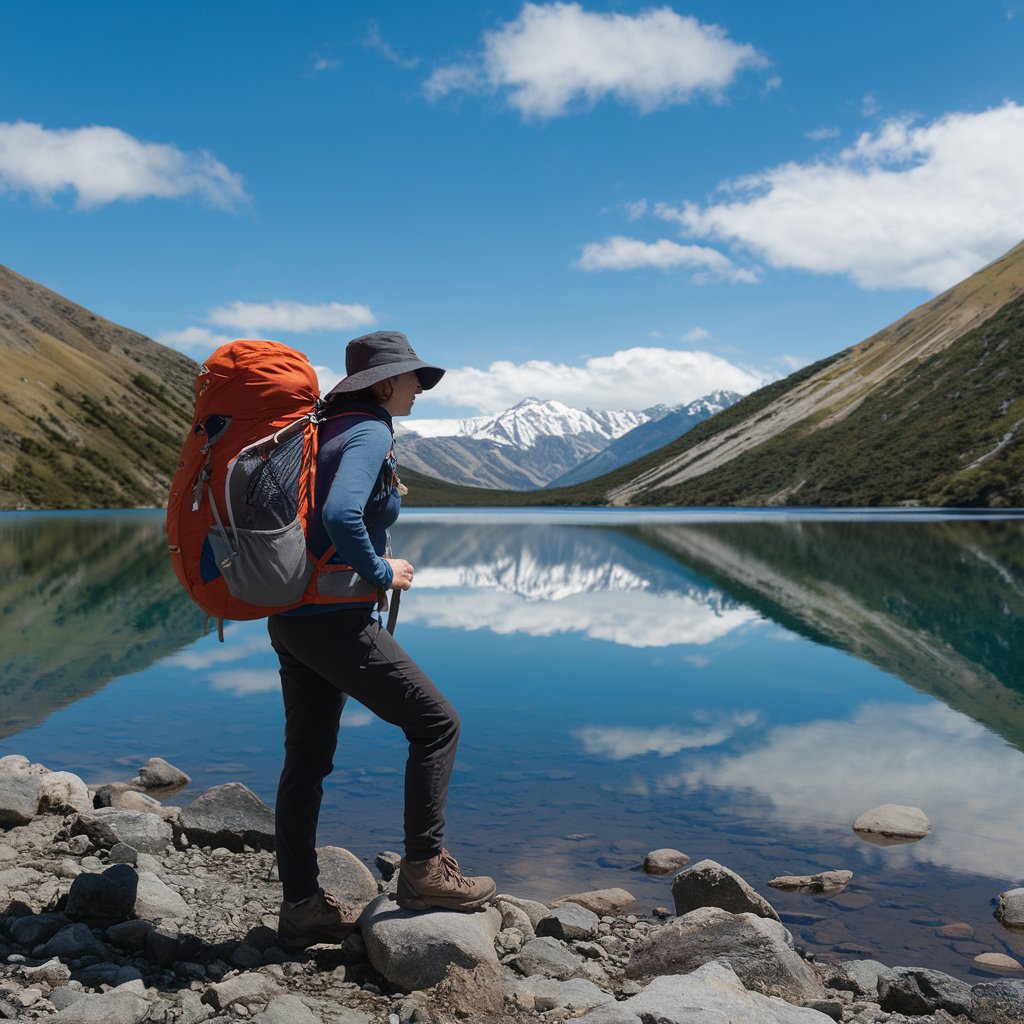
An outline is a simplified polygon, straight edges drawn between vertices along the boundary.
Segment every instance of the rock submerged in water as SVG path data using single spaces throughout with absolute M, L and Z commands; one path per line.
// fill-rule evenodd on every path
M 766 884 L 771 887 L 784 891 L 831 895 L 842 892 L 849 884 L 853 877 L 852 871 L 846 870 L 831 870 L 811 875 L 797 876 L 779 876 L 770 880 Z
M 644 858 L 643 869 L 647 874 L 662 875 L 670 873 L 674 870 L 684 867 L 689 863 L 691 858 L 687 855 L 677 850 L 669 848 L 662 848 L 648 853 Z
M 1019 975 L 1024 973 L 1024 965 L 1014 958 L 1005 954 L 996 952 L 990 952 L 977 955 L 972 962 L 976 968 L 992 973 L 1012 975 Z
M 761 896 L 739 875 L 713 860 L 705 859 L 679 873 L 673 880 L 672 891 L 677 916 L 683 915 L 702 907 L 717 907 L 735 914 L 751 913 L 761 917 L 779 921 L 779 915 L 767 900 Z
M 188 785 L 191 781 L 191 777 L 162 758 L 156 757 L 151 757 L 140 767 L 137 778 L 132 782 L 140 788 L 147 790 L 160 790 L 166 792 L 177 791 Z
M 1024 931 L 1024 887 L 1005 891 L 999 895 L 998 902 L 994 915 L 1003 926 L 1013 931 Z
M 885 804 L 865 812 L 857 818 L 852 827 L 854 832 L 864 839 L 877 845 L 892 845 L 915 842 L 925 838 L 931 831 L 931 823 L 924 811 L 916 807 L 891 804 Z

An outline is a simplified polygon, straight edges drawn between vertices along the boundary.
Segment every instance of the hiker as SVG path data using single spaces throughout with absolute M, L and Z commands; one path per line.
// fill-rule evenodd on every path
M 341 713 L 349 695 L 381 718 L 402 728 L 409 742 L 404 795 L 405 855 L 401 862 L 396 901 L 409 909 L 442 908 L 467 912 L 483 905 L 497 890 L 491 877 L 464 877 L 455 859 L 444 848 L 444 810 L 460 729 L 458 713 L 373 614 L 379 603 L 371 597 L 344 604 L 307 604 L 268 618 L 270 639 L 279 659 L 285 711 L 285 759 L 276 799 L 277 860 L 284 894 L 279 919 L 279 942 L 292 950 L 320 942 L 342 942 L 353 929 L 333 896 L 319 888 L 315 846 L 323 780 L 332 770 Z M 352 340 L 346 347 L 346 376 L 326 395 L 326 419 L 320 427 L 313 520 L 308 531 L 310 551 L 323 555 L 333 543 L 338 559 L 384 593 L 411 588 L 415 569 L 404 559 L 389 557 L 387 529 L 398 519 L 400 499 L 391 417 L 410 415 L 416 395 L 436 385 L 446 371 L 419 360 L 403 333 L 381 331 Z

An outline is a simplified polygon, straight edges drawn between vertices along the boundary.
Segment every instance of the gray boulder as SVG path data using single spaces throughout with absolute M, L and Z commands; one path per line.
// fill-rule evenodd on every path
M 616 915 L 636 901 L 636 897 L 624 889 L 615 887 L 584 892 L 562 897 L 554 902 L 551 906 L 557 906 L 569 903 L 576 903 L 601 916 L 609 916 Z
M 77 999 L 49 1019 L 57 1024 L 141 1024 L 149 1015 L 153 1005 L 146 999 L 130 992 L 120 992 L 114 991 L 102 994 L 87 994 Z
M 637 943 L 626 966 L 627 977 L 639 979 L 691 971 L 714 960 L 721 960 L 732 968 L 747 988 L 797 1003 L 824 998 L 824 988 L 817 974 L 788 944 L 788 932 L 780 923 L 751 914 L 733 914 L 716 907 L 703 907 L 667 923 Z
M 1000 893 L 998 904 L 994 914 L 1003 926 L 1012 930 L 1024 930 L 1024 888 L 1017 888 Z
M 35 915 L 28 915 L 14 920 L 10 926 L 10 933 L 12 940 L 22 946 L 31 948 L 46 942 L 70 923 L 69 918 L 62 913 L 46 913 Z
M 690 973 L 656 977 L 638 994 L 622 1002 L 607 1004 L 585 1014 L 580 1020 L 586 1024 L 712 1024 L 831 1024 L 832 1018 L 812 1008 L 791 1005 L 782 999 L 746 990 L 736 973 L 722 962 L 709 962 Z
M 265 1004 L 280 993 L 278 985 L 268 976 L 258 973 L 244 973 L 211 986 L 202 1000 L 218 1010 L 225 1010 L 229 1007 L 239 1004 L 248 1007 Z
M 265 1011 L 258 1014 L 253 1018 L 255 1024 L 321 1024 L 321 1018 L 315 1015 L 297 995 L 280 995 L 271 1000 Z
M 89 813 L 93 806 L 87 786 L 80 777 L 70 772 L 61 771 L 48 773 L 40 778 L 38 795 L 39 799 L 38 813 L 62 814 L 75 812 Z
M 495 899 L 495 905 L 500 908 L 502 904 L 507 904 L 520 910 L 525 914 L 530 923 L 531 931 L 535 929 L 538 922 L 549 913 L 549 908 L 543 903 L 506 894 L 499 894 Z M 517 924 L 506 924 L 505 927 L 513 926 L 521 927 Z
M 107 948 L 98 940 L 89 927 L 81 922 L 67 926 L 53 936 L 44 946 L 43 955 L 48 958 L 57 957 L 63 960 L 71 960 L 88 955 L 92 955 L 105 959 L 108 954 Z
M 520 931 L 527 938 L 533 938 L 535 934 L 535 925 L 526 911 L 519 906 L 506 900 L 504 897 L 496 901 L 495 905 L 502 916 L 502 930 L 513 929 Z M 545 916 L 548 908 L 544 907 L 545 914 L 537 918 L 537 924 Z
M 61 986 L 54 989 L 49 996 L 49 1000 L 56 1010 L 62 1010 L 84 997 L 87 993 L 77 989 L 71 989 L 65 986 Z
M 878 961 L 871 959 L 845 961 L 829 967 L 830 974 L 826 983 L 830 989 L 849 991 L 877 1002 L 879 979 L 889 973 L 890 968 Z
M 972 994 L 970 985 L 942 972 L 920 968 L 899 967 L 889 971 L 879 979 L 878 988 L 882 1010 L 912 1015 L 930 1015 L 939 1010 L 944 1010 L 954 1015 L 959 1014 L 970 1015 Z
M 44 982 L 52 987 L 64 986 L 71 979 L 71 970 L 57 958 L 53 958 L 38 966 L 25 968 L 24 975 L 30 984 Z
M 751 913 L 761 917 L 779 921 L 779 916 L 770 903 L 761 896 L 739 875 L 715 861 L 705 859 L 679 873 L 673 880 L 672 891 L 677 915 L 684 915 L 700 907 L 717 907 L 735 914 Z
M 425 913 L 401 909 L 385 895 L 380 895 L 368 904 L 359 919 L 359 925 L 369 959 L 374 968 L 396 987 L 406 991 L 428 988 L 442 981 L 450 964 L 468 971 L 482 965 L 498 965 L 493 942 L 501 926 L 501 915 L 494 907 L 468 914 L 436 909 Z
M 27 824 L 38 814 L 40 779 L 14 771 L 5 770 L 0 772 L 0 827 L 7 828 Z
M 181 811 L 180 819 L 182 827 L 192 845 L 222 847 L 240 853 L 245 845 L 258 849 L 273 851 L 275 847 L 275 826 L 273 810 L 241 783 L 228 783 L 207 790 Z
M 178 790 L 188 785 L 191 781 L 190 776 L 161 758 L 152 756 L 140 769 L 137 777 L 132 783 L 146 790 Z
M 109 849 L 121 842 L 142 853 L 162 854 L 173 837 L 171 826 L 157 815 L 141 811 L 111 807 L 96 808 L 89 815 L 80 815 L 73 828 L 74 833 L 87 835 L 96 848 Z
M 972 992 L 971 1010 L 969 1015 L 974 1024 L 1021 1024 L 1024 1020 L 1024 981 L 1016 980 L 1001 980 L 990 982 L 985 982 L 974 986 Z
M 920 808 L 901 805 L 885 804 L 867 811 L 858 817 L 853 825 L 853 830 L 862 838 L 877 845 L 888 845 L 915 842 L 927 836 L 931 830 L 931 822 Z
M 566 981 L 561 981 L 544 977 L 535 976 L 521 979 L 515 986 L 516 1001 L 525 1008 L 543 1012 L 554 1009 L 566 1009 L 574 1016 L 606 1003 L 614 1002 L 614 997 L 598 988 L 593 982 L 579 978 Z
M 106 930 L 106 940 L 119 949 L 130 952 L 138 952 L 143 950 L 147 934 L 154 930 L 151 922 L 139 920 L 130 920 L 110 926 Z
M 525 944 L 520 952 L 508 962 L 520 973 L 527 976 L 540 975 L 561 980 L 568 978 L 576 973 L 584 963 L 583 959 L 577 956 L 554 938 L 548 936 L 533 938 Z
M 355 921 L 368 903 L 378 895 L 377 883 L 369 869 L 351 852 L 340 847 L 327 846 L 316 849 L 320 871 L 319 883 L 325 891 L 334 895 L 339 900 L 345 920 Z
M 595 913 L 577 904 L 569 903 L 555 908 L 539 921 L 536 927 L 536 935 L 541 936 L 549 936 L 564 941 L 593 939 L 597 936 L 600 919 Z
M 116 864 L 102 873 L 80 873 L 72 882 L 65 909 L 68 917 L 90 920 L 113 921 L 124 920 L 132 915 L 135 907 L 138 877 L 134 869 L 126 864 Z
M 148 921 L 165 920 L 179 920 L 189 915 L 189 908 L 183 898 L 149 870 L 138 873 L 137 891 L 134 906 L 134 912 L 137 917 Z

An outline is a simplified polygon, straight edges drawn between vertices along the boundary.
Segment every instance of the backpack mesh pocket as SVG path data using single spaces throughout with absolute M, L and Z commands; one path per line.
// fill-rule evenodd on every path
M 241 451 L 230 468 L 226 487 L 228 522 L 212 527 L 208 538 L 218 565 L 232 596 L 257 606 L 279 607 L 300 601 L 313 571 L 313 564 L 308 560 L 305 533 L 298 517 L 299 491 L 304 455 L 304 432 L 300 429 L 277 444 L 272 438 Z

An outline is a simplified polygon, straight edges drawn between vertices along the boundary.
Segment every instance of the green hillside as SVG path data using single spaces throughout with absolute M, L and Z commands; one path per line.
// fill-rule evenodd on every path
M 162 505 L 180 449 L 191 423 L 192 387 L 196 366 L 192 359 L 106 320 L 6 268 L 0 266 L 0 354 L 5 370 L 0 394 L 0 508 L 108 508 Z

